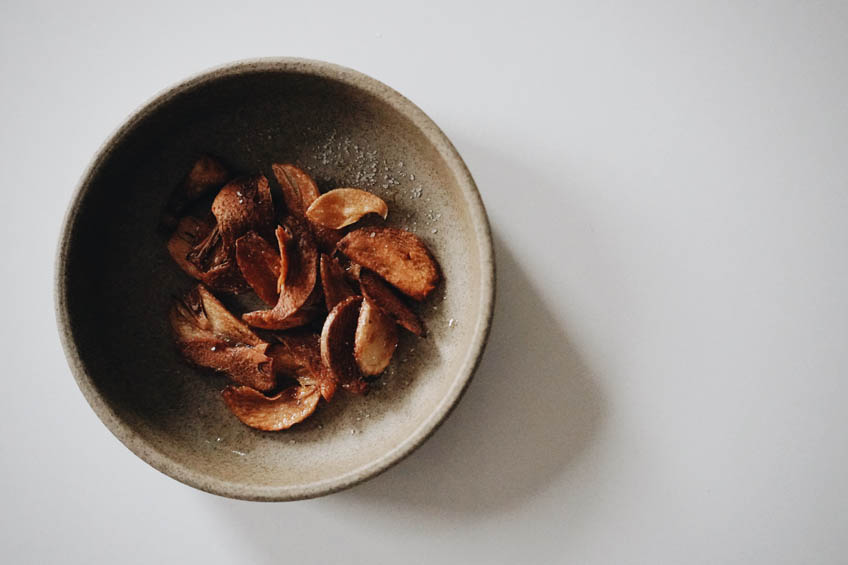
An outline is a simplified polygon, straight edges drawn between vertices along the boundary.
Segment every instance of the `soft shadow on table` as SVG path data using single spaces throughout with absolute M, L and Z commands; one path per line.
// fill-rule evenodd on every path
M 529 279 L 496 231 L 495 235 L 498 275 L 498 293 L 493 327 L 488 345 L 474 380 L 456 410 L 430 440 L 404 461 L 380 476 L 338 496 L 365 502 L 406 506 L 440 513 L 473 514 L 490 513 L 518 503 L 535 492 L 542 490 L 580 456 L 600 428 L 604 410 L 603 399 L 589 371 Z
M 493 204 L 503 204 L 494 198 L 488 202 L 497 262 L 497 292 L 495 312 L 490 338 L 476 375 L 458 406 L 438 431 L 407 459 L 372 480 L 335 496 L 344 504 L 373 504 L 416 513 L 473 518 L 497 513 L 523 503 L 568 473 L 596 438 L 605 420 L 606 403 L 597 381 L 571 341 L 566 327 L 554 314 L 557 305 L 547 304 L 520 260 L 522 250 L 509 247 L 510 235 L 525 229 L 534 234 L 532 225 L 505 225 L 503 219 L 512 217 L 511 210 L 493 209 Z M 545 178 L 537 168 L 471 139 L 458 139 L 458 147 L 465 157 L 485 199 L 487 191 L 494 195 L 521 194 L 526 201 L 540 203 L 536 221 L 578 221 L 571 216 L 581 213 L 567 194 L 566 180 Z M 555 275 L 538 273 L 535 278 Z

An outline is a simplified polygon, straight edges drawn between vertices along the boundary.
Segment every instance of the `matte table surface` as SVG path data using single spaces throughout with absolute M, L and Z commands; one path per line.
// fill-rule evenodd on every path
M 2 178 L 1 340 L 5 385 L 0 401 L 0 559 L 5 563 L 475 563 L 845 563 L 848 555 L 848 138 L 848 6 L 837 2 L 193 2 L 5 2 L 0 7 L 0 155 Z M 64 210 L 90 157 L 126 116 L 155 93 L 191 74 L 228 61 L 261 56 L 301 56 L 350 66 L 385 82 L 418 104 L 453 140 L 478 183 L 493 226 L 498 262 L 498 300 L 491 340 L 475 379 L 454 414 L 420 450 L 381 476 L 348 491 L 309 501 L 265 505 L 224 499 L 186 487 L 152 469 L 122 446 L 90 411 L 67 368 L 55 328 L 52 291 L 55 247 Z

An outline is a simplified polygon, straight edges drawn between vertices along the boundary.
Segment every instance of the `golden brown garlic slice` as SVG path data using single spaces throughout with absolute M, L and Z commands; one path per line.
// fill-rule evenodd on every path
M 354 340 L 360 308 L 362 301 L 361 297 L 350 297 L 335 306 L 326 319 L 321 333 L 320 344 L 322 361 L 329 370 L 334 379 L 342 385 L 346 390 L 357 393 L 363 393 L 367 387 L 362 377 L 354 357 Z
M 291 237 L 283 227 L 278 227 L 276 233 L 282 255 L 286 255 L 286 278 L 281 290 L 276 304 L 272 309 L 250 312 L 244 315 L 243 319 L 252 326 L 265 329 L 284 329 L 292 327 L 292 320 L 287 320 L 307 304 L 316 286 L 318 252 L 310 231 L 304 223 L 290 217 L 289 226 Z M 304 318 L 306 323 L 310 318 Z
M 425 329 L 421 319 L 385 281 L 373 272 L 367 269 L 360 269 L 359 278 L 360 288 L 364 297 L 374 303 L 395 320 L 397 324 L 419 337 L 424 335 Z
M 257 390 L 265 392 L 273 390 L 277 385 L 277 381 L 273 358 L 268 353 L 269 344 L 262 344 L 258 346 L 235 345 L 219 340 L 193 340 L 178 342 L 178 347 L 185 358 L 199 366 L 213 369 L 227 374 L 233 382 L 251 387 Z
M 292 164 L 273 164 L 272 169 L 275 177 L 282 190 L 283 198 L 288 214 L 302 220 L 307 221 L 306 212 L 309 207 L 321 194 L 316 184 L 309 174 Z M 344 235 L 341 231 L 329 229 L 311 222 L 309 224 L 319 248 L 324 252 L 331 253 L 340 239 Z
M 178 336 L 200 336 L 202 331 L 204 336 L 210 336 L 234 344 L 259 345 L 266 343 L 254 333 L 246 324 L 230 313 L 222 303 L 202 284 L 198 284 L 187 294 L 183 300 L 178 300 L 172 313 L 172 326 L 177 315 Z
M 321 195 L 313 179 L 301 169 L 291 164 L 272 164 L 273 173 L 282 190 L 284 202 L 290 214 L 300 218 L 304 218 L 308 207 Z
M 318 387 L 295 386 L 285 389 L 276 396 L 268 397 L 257 391 L 247 386 L 234 387 L 230 386 L 222 391 L 224 401 L 232 413 L 243 423 L 253 428 L 265 431 L 277 431 L 289 428 L 295 424 L 301 422 L 314 413 L 321 397 Z
M 354 262 L 375 272 L 406 295 L 421 302 L 434 289 L 440 279 L 437 265 L 430 252 L 419 237 L 407 231 L 390 227 L 370 227 L 358 229 L 346 235 L 338 244 L 338 249 Z
M 213 289 L 222 292 L 239 293 L 249 288 L 238 267 L 235 251 L 235 241 L 249 231 L 255 231 L 266 237 L 272 237 L 273 215 L 273 206 L 267 179 L 262 175 L 254 177 L 246 177 L 234 180 L 224 186 L 213 201 L 212 212 L 217 221 L 211 232 L 190 251 L 186 258 L 201 274 L 201 280 Z
M 186 258 L 191 249 L 205 238 L 212 229 L 208 223 L 193 217 L 188 216 L 181 219 L 169 240 L 167 245 L 169 253 L 178 266 L 191 277 L 200 280 L 203 274 L 190 262 Z
M 245 280 L 262 300 L 272 306 L 277 302 L 279 295 L 279 283 L 283 261 L 280 252 L 254 231 L 250 231 L 236 240 L 236 261 Z
M 384 220 L 389 212 L 385 201 L 376 195 L 356 188 L 337 188 L 322 195 L 312 202 L 306 211 L 306 217 L 315 224 L 331 229 L 341 229 L 356 222 L 366 215 L 372 213 L 381 216 Z
M 202 285 L 198 285 L 182 299 L 175 301 L 169 317 L 178 348 L 186 358 L 197 365 L 228 373 L 235 382 L 251 386 L 259 390 L 268 391 L 277 386 L 272 358 L 266 355 L 268 345 L 253 332 L 240 320 L 234 316 Z
M 354 346 L 354 356 L 357 364 L 363 375 L 368 376 L 378 375 L 387 367 L 396 348 L 398 343 L 396 324 L 392 319 L 370 300 L 366 298 L 362 301 L 355 333 Z
M 330 311 L 340 302 L 356 294 L 345 279 L 344 271 L 338 263 L 332 258 L 325 254 L 322 254 L 320 260 L 320 273 L 324 297 L 327 310 Z
M 320 336 L 315 333 L 300 331 L 294 331 L 276 336 L 279 342 L 269 347 L 269 354 L 275 359 L 275 370 L 296 378 L 302 386 L 318 386 L 324 399 L 330 402 L 338 384 L 322 361 L 320 347 Z
M 255 231 L 268 239 L 273 239 L 274 217 L 274 210 L 270 190 L 270 186 L 266 177 L 262 175 L 248 177 L 243 177 L 230 182 L 223 187 L 215 198 L 212 205 L 212 212 L 217 221 L 225 247 L 233 252 L 236 239 L 249 231 Z

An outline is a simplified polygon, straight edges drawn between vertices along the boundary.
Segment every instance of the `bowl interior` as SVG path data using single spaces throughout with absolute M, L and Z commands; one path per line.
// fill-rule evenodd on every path
M 357 74 L 347 78 L 289 65 L 250 65 L 200 77 L 162 96 L 138 114 L 105 150 L 83 183 L 77 203 L 72 207 L 60 256 L 60 307 L 66 318 L 66 340 L 82 391 L 103 420 L 133 451 L 164 472 L 200 488 L 230 496 L 258 499 L 282 499 L 312 496 L 340 488 L 381 470 L 426 437 L 457 399 L 474 366 L 490 317 L 492 275 L 485 218 L 473 195 L 474 187 L 448 145 L 403 108 L 410 104 L 372 80 Z M 282 433 L 263 433 L 245 427 L 228 412 L 219 396 L 227 377 L 187 365 L 175 349 L 166 316 L 172 297 L 189 288 L 193 282 L 172 263 L 156 225 L 168 196 L 200 151 L 220 155 L 235 171 L 269 173 L 272 162 L 295 162 L 311 173 L 323 190 L 343 186 L 363 187 L 380 195 L 389 203 L 389 224 L 410 229 L 427 241 L 446 275 L 441 287 L 419 308 L 430 334 L 423 340 L 403 332 L 393 363 L 368 397 L 339 396 L 302 424 Z

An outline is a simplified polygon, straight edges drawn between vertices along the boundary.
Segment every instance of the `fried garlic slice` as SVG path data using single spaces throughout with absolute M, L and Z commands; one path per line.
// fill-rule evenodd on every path
M 363 375 L 368 376 L 378 375 L 387 367 L 398 344 L 397 326 L 393 319 L 386 314 L 370 300 L 364 298 L 360 310 L 354 340 L 354 356 L 357 364 Z
M 235 382 L 266 391 L 273 389 L 277 383 L 272 358 L 267 355 L 268 344 L 251 331 L 247 325 L 233 315 L 202 285 L 198 285 L 181 300 L 176 300 L 171 310 L 169 318 L 178 348 L 187 359 L 197 365 L 228 373 Z
M 180 268 L 191 277 L 200 280 L 203 275 L 196 266 L 187 260 L 188 252 L 208 235 L 212 228 L 209 224 L 191 216 L 187 216 L 179 220 L 177 226 L 169 240 L 167 246 L 170 255 Z
M 322 360 L 320 348 L 320 336 L 315 333 L 300 331 L 294 331 L 276 336 L 279 342 L 269 347 L 269 354 L 275 359 L 275 370 L 296 378 L 302 386 L 318 386 L 324 399 L 330 402 L 335 392 L 337 384 Z
M 236 260 L 243 277 L 250 286 L 263 301 L 272 306 L 277 302 L 279 295 L 278 283 L 281 277 L 281 269 L 283 262 L 280 252 L 254 231 L 250 231 L 236 240 Z
M 318 387 L 295 386 L 286 389 L 275 396 L 269 397 L 247 386 L 234 387 L 229 385 L 222 393 L 224 401 L 232 413 L 243 423 L 255 429 L 266 431 L 277 431 L 287 429 L 297 423 L 301 422 L 314 413 L 321 397 Z
M 320 195 L 318 188 L 311 176 L 293 164 L 272 164 L 272 171 L 282 190 L 284 202 L 290 214 L 303 219 L 308 208 Z
M 362 301 L 361 297 L 351 297 L 336 305 L 327 317 L 323 326 L 320 341 L 321 357 L 324 364 L 329 370 L 333 378 L 343 386 L 346 390 L 357 393 L 365 392 L 366 386 L 354 357 L 354 340 L 360 308 Z
M 325 302 L 328 311 L 331 311 L 337 304 L 345 299 L 356 295 L 345 279 L 344 271 L 338 263 L 332 258 L 325 254 L 322 254 L 320 260 L 320 274 Z
M 367 269 L 360 269 L 359 278 L 360 288 L 364 297 L 378 306 L 401 326 L 419 337 L 424 335 L 425 329 L 422 320 L 386 282 L 373 272 Z
M 307 209 L 306 216 L 311 222 L 329 229 L 340 229 L 359 221 L 363 216 L 373 213 L 378 215 L 385 219 L 388 213 L 388 208 L 385 202 L 378 196 L 360 189 L 352 188 L 337 188 L 326 193 L 317 198 Z
M 267 179 L 262 175 L 254 177 L 243 177 L 227 183 L 219 192 L 212 204 L 212 212 L 218 222 L 205 238 L 196 244 L 187 255 L 186 260 L 193 265 L 201 275 L 200 279 L 211 288 L 219 292 L 236 293 L 243 292 L 249 288 L 238 266 L 235 250 L 235 241 L 249 231 L 255 231 L 267 239 L 273 236 L 273 205 L 270 194 L 270 189 Z
M 243 319 L 251 326 L 272 330 L 294 327 L 288 318 L 298 313 L 312 296 L 316 285 L 318 252 L 310 231 L 304 223 L 291 218 L 290 225 L 291 237 L 283 227 L 278 227 L 276 233 L 282 255 L 285 255 L 286 276 L 276 304 L 272 309 L 251 312 L 244 314 Z M 305 324 L 311 318 L 301 314 Z
M 375 272 L 392 285 L 411 298 L 420 301 L 426 298 L 439 282 L 440 277 L 437 265 L 432 255 L 420 238 L 407 231 L 390 227 L 368 227 L 358 229 L 346 235 L 338 244 L 337 249 L 356 263 Z

